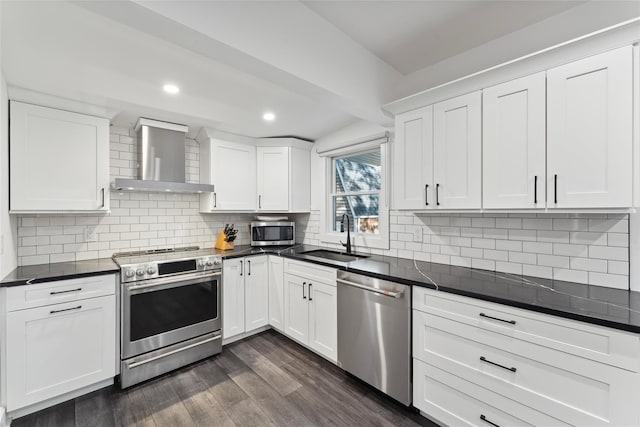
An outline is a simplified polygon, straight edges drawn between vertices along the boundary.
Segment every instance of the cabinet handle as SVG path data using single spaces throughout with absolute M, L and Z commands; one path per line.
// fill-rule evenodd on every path
M 307 282 L 303 282 L 302 287 L 303 300 L 307 298 L 305 292 L 305 287 Z
M 309 290 L 308 288 L 309 296 L 309 301 L 310 301 L 314 300 L 312 298 L 312 283 L 309 283 L 308 286 Z
M 481 420 L 495 427 L 500 427 L 499 425 L 492 422 L 485 417 L 485 415 L 481 414 L 480 417 Z
M 428 206 L 429 206 L 428 199 L 428 191 L 429 185 L 427 184 L 425 184 L 425 205 Z
M 258 204 L 259 205 L 258 208 L 261 209 L 261 195 L 257 196 L 259 197 Z
M 102 202 L 101 204 L 101 208 L 104 208 L 105 206 L 105 189 L 104 186 L 101 190 L 101 198 Z
M 244 275 L 243 274 L 243 261 L 240 261 L 240 276 Z
M 538 177 L 536 174 L 534 177 L 534 204 L 537 204 L 537 185 Z
M 507 367 L 503 365 L 493 362 L 487 359 L 483 356 L 481 356 L 480 359 L 480 361 L 496 366 L 501 368 L 515 373 L 518 370 L 514 367 Z
M 66 293 L 70 293 L 80 291 L 83 289 L 81 288 L 76 288 L 78 289 L 73 289 L 61 291 L 54 291 L 50 292 L 50 295 L 62 294 Z
M 516 322 L 515 320 L 506 320 L 495 317 L 493 317 L 481 312 L 480 314 L 479 312 L 479 316 L 498 321 L 511 324 L 515 326 Z
M 217 195 L 215 191 L 213 194 L 213 204 L 214 206 L 212 207 L 216 208 L 217 206 Z
M 56 310 L 51 310 L 50 313 L 51 314 L 59 313 L 64 312 L 75 310 L 78 310 L 82 308 L 81 304 L 80 306 L 70 308 L 66 309 Z
M 554 174 L 554 203 L 556 204 L 558 203 L 557 194 L 557 179 L 558 175 L 556 174 Z
M 249 260 L 247 260 L 247 266 L 248 270 L 247 275 L 250 276 L 251 274 L 251 261 Z
M 436 205 L 438 206 L 440 205 L 439 200 L 439 188 L 440 184 L 436 184 Z

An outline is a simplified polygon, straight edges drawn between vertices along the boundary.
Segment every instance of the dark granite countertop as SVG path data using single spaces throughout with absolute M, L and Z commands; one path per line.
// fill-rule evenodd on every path
M 410 285 L 415 285 L 511 306 L 633 332 L 640 333 L 640 292 L 631 291 L 532 277 L 390 257 L 366 254 L 367 258 L 349 262 L 336 262 L 306 255 L 302 252 L 323 248 L 307 245 L 255 248 L 243 244 L 227 251 L 210 249 L 210 254 L 220 254 L 226 259 L 266 254 L 272 254 L 322 265 Z M 32 284 L 48 281 L 119 272 L 117 265 L 109 258 L 92 260 L 18 267 L 0 282 L 0 287 L 25 285 L 29 279 Z
M 86 260 L 71 262 L 56 263 L 17 267 L 0 281 L 0 287 L 19 286 L 27 284 L 34 284 L 57 280 L 68 279 L 115 273 L 119 272 L 118 266 L 109 258 Z
M 219 252 L 226 258 L 231 258 L 268 253 L 310 262 L 352 272 L 410 285 L 415 285 L 511 306 L 628 331 L 640 334 L 640 292 L 636 292 L 583 284 L 516 275 L 498 272 L 397 258 L 365 254 L 368 258 L 346 263 L 319 259 L 301 253 L 316 249 L 327 249 L 305 245 L 297 245 L 292 247 L 266 248 L 262 249 L 245 246 L 237 246 L 233 251 Z

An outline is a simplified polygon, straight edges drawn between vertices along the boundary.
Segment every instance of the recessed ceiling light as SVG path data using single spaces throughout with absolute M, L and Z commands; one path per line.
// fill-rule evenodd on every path
M 170 84 L 166 84 L 163 86 L 163 90 L 168 93 L 172 94 L 176 94 L 179 93 L 180 89 L 176 85 Z
M 275 120 L 275 114 L 270 112 L 266 112 L 268 113 L 264 113 L 263 118 L 266 121 L 271 121 Z

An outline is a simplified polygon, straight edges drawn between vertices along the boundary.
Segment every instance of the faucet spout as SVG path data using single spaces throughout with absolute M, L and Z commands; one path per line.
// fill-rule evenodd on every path
M 345 243 L 340 242 L 346 249 L 346 254 L 350 254 L 352 253 L 351 249 L 350 228 L 350 223 L 349 216 L 345 212 L 342 217 L 341 224 L 341 231 L 344 231 L 344 224 L 345 218 L 346 216 L 347 224 L 347 242 Z

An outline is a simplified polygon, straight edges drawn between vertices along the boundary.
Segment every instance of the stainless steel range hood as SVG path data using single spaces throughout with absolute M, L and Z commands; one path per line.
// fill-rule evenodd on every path
M 213 192 L 215 186 L 207 184 L 194 184 L 185 182 L 185 138 L 188 130 L 187 126 L 153 120 L 140 117 L 135 128 L 138 138 L 138 179 L 132 179 L 116 178 L 114 184 L 115 189 L 123 191 L 138 191 L 196 193 Z

